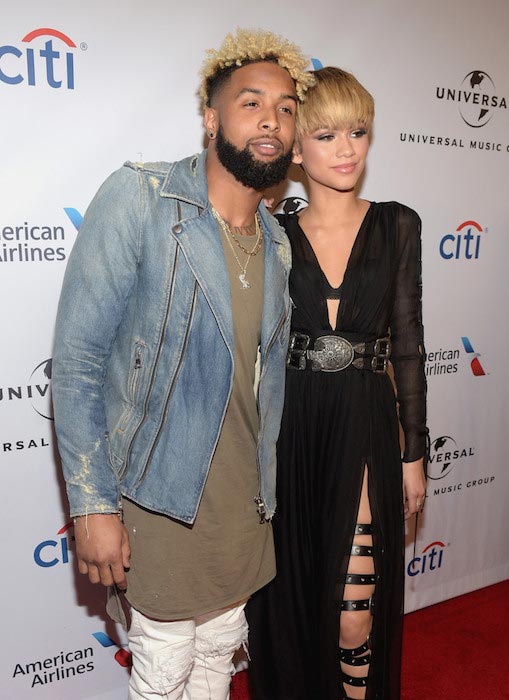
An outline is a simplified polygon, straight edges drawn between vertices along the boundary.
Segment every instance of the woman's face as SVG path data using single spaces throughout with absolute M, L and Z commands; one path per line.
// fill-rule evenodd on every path
M 354 189 L 364 169 L 369 146 L 369 137 L 366 127 L 358 126 L 354 128 L 331 130 L 322 128 L 304 136 L 295 144 L 293 161 L 303 166 L 311 185 L 315 184 L 340 191 L 348 191 Z

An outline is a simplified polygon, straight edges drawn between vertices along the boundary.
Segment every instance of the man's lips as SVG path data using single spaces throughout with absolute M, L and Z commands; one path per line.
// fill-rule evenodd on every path
M 258 154 L 263 155 L 275 155 L 279 154 L 282 150 L 282 146 L 281 142 L 277 139 L 271 138 L 259 138 L 250 141 L 249 144 Z

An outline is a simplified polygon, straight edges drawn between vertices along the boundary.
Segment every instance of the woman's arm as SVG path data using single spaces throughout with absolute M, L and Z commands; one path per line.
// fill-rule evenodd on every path
M 409 517 L 422 508 L 425 496 L 425 461 L 427 454 L 428 432 L 426 426 L 426 382 L 424 368 L 424 351 L 421 294 L 421 242 L 420 237 L 421 223 L 417 214 L 406 207 L 401 207 L 398 213 L 398 238 L 399 254 L 394 301 L 391 317 L 390 325 L 393 350 L 391 359 L 394 369 L 400 420 L 405 437 L 405 444 L 403 460 L 403 485 L 405 501 L 405 517 Z

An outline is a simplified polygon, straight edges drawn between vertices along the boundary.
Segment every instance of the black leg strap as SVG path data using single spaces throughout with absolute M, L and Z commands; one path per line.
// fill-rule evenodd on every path
M 360 657 L 353 657 L 347 660 L 345 660 L 342 662 L 348 665 L 357 667 L 358 666 L 369 665 L 371 658 L 371 653 Z
M 373 557 L 373 546 L 359 545 L 353 544 L 351 550 L 351 556 L 368 556 Z
M 361 524 L 357 523 L 355 526 L 355 535 L 372 535 L 373 533 L 372 525 L 371 523 L 365 524 Z
M 376 584 L 376 574 L 355 574 L 347 573 L 345 579 L 345 584 L 360 585 L 371 585 Z
M 349 685 L 357 687 L 367 687 L 367 677 L 353 677 L 347 674 L 342 673 L 342 678 L 343 682 Z
M 366 654 L 366 652 L 370 651 L 370 638 L 368 637 L 367 641 L 358 647 L 352 649 L 348 649 L 341 647 L 339 648 L 341 661 L 348 663 L 348 659 Z
M 368 599 L 356 600 L 342 600 L 340 604 L 340 609 L 343 611 L 352 611 L 350 612 L 361 611 L 374 610 L 374 601 L 372 597 Z

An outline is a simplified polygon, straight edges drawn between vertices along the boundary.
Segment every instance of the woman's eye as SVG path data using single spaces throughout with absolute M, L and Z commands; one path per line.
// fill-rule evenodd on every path
M 351 136 L 354 138 L 359 138 L 366 135 L 367 133 L 368 132 L 364 129 L 357 129 L 351 132 Z
M 290 107 L 285 106 L 281 108 L 281 112 L 282 111 L 290 115 L 294 114 L 293 113 L 293 111 L 291 107 Z
M 323 134 L 317 137 L 319 141 L 330 141 L 335 137 L 331 134 Z

